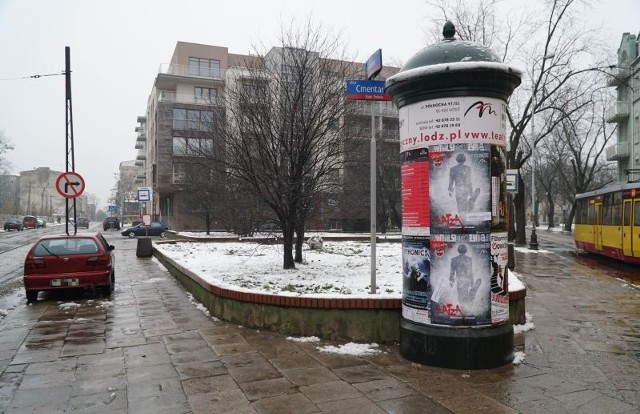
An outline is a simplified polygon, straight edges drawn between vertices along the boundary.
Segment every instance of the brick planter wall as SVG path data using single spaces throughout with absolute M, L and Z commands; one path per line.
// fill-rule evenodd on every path
M 179 281 L 216 317 L 251 328 L 272 330 L 295 336 L 316 336 L 329 339 L 380 343 L 398 341 L 401 312 L 401 299 L 383 298 L 323 298 L 279 295 L 222 288 L 211 284 L 196 274 L 167 257 L 154 248 L 154 255 L 168 270 Z M 521 324 L 525 322 L 524 309 L 526 291 L 510 292 L 510 318 L 512 323 Z

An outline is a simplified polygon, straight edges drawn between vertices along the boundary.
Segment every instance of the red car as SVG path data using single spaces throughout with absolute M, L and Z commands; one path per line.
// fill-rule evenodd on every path
M 29 228 L 35 229 L 38 227 L 37 218 L 33 216 L 24 216 L 22 222 L 25 229 L 31 229 Z
M 100 233 L 81 233 L 73 235 L 46 235 L 37 240 L 28 253 L 24 265 L 24 284 L 28 302 L 37 301 L 39 291 L 52 291 L 64 289 L 89 288 L 100 288 L 103 294 L 108 296 L 113 292 L 115 281 L 115 265 L 114 246 L 110 245 Z

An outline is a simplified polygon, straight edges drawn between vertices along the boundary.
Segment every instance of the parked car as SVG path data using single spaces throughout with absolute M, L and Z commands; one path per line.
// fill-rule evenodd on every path
M 41 218 L 37 218 L 37 228 L 45 228 L 46 226 L 46 222 L 45 220 Z
M 110 229 L 120 230 L 120 223 L 118 217 L 113 216 L 115 217 L 106 217 L 103 221 L 103 230 L 106 231 Z
M 87 218 L 78 218 L 77 221 L 77 228 L 89 228 L 89 219 Z
M 29 250 L 24 263 L 24 273 L 23 278 L 28 302 L 37 301 L 39 291 L 50 291 L 80 288 L 100 288 L 105 295 L 110 295 L 114 288 L 115 282 L 115 265 L 114 246 L 110 245 L 100 233 L 82 233 L 73 235 L 64 234 L 60 235 L 45 235 L 38 239 Z
M 9 218 L 4 224 L 4 230 L 7 231 L 15 230 L 20 231 L 24 230 L 24 226 L 22 221 L 18 219 L 13 218 Z
M 22 222 L 25 229 L 29 229 L 30 228 L 34 229 L 37 228 L 37 218 L 34 216 L 26 215 L 25 217 L 24 215 Z
M 135 226 L 130 227 L 122 231 L 121 234 L 130 238 L 134 238 L 137 236 L 158 236 L 163 237 L 165 236 L 164 232 L 170 229 L 165 223 L 159 222 L 152 222 L 148 228 L 148 234 L 147 231 L 147 227 L 142 223 Z

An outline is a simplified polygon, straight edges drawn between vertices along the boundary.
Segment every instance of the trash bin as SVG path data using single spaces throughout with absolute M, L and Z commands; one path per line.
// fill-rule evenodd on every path
M 137 243 L 136 256 L 140 258 L 145 258 L 152 257 L 153 252 L 152 241 L 149 237 L 141 237 L 137 239 Z

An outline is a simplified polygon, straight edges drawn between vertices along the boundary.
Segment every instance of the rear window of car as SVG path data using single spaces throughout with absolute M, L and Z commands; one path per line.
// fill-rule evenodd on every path
M 40 241 L 34 248 L 33 254 L 37 256 L 63 255 L 82 254 L 90 254 L 97 253 L 99 250 L 97 243 L 92 239 L 49 239 Z

